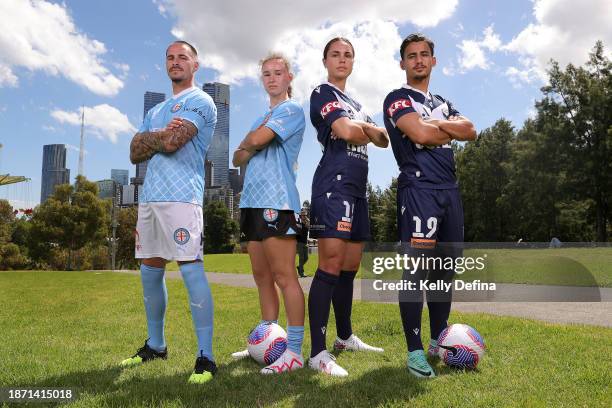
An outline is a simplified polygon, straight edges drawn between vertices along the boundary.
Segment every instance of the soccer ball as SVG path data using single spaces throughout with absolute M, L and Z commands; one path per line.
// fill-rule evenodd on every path
M 287 348 L 287 334 L 284 329 L 277 324 L 273 323 L 262 323 L 255 327 L 248 336 L 247 344 L 247 348 L 250 356 L 259 363 L 267 365 L 271 364 L 279 358 L 284 353 Z
M 483 340 L 479 333 L 473 328 L 468 325 L 462 324 L 452 324 L 443 330 L 438 338 L 439 356 L 445 364 L 451 367 L 474 369 L 483 357 L 485 352 L 485 345 Z

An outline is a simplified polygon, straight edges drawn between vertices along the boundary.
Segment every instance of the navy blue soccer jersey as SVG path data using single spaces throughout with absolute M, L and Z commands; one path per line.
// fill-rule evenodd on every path
M 408 85 L 404 86 L 389 93 L 385 99 L 383 107 L 384 123 L 389 135 L 394 155 L 400 170 L 398 181 L 398 187 L 409 186 L 436 189 L 457 188 L 454 155 L 450 143 L 440 146 L 425 146 L 415 143 L 402 132 L 396 125 L 397 121 L 405 114 L 416 112 L 420 114 L 423 119 L 446 119 L 450 116 L 459 116 L 460 114 L 451 103 L 438 95 L 426 94 Z
M 315 172 L 312 185 L 312 198 L 331 192 L 336 192 L 357 197 L 365 197 L 368 171 L 368 154 L 366 145 L 359 146 L 348 143 L 342 139 L 333 137 L 332 126 L 333 122 L 341 117 L 374 123 L 370 117 L 362 110 L 362 106 L 339 89 L 330 83 L 325 83 L 314 89 L 310 99 L 310 119 L 317 132 L 317 138 L 323 149 L 323 155 Z

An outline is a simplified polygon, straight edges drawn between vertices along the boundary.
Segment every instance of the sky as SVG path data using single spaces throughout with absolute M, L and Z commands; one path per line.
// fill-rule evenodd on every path
M 308 122 L 310 91 L 327 78 L 321 61 L 324 44 L 338 34 L 350 38 L 355 48 L 354 71 L 347 83 L 347 92 L 362 103 L 377 123 L 382 126 L 382 102 L 387 93 L 406 82 L 399 65 L 399 46 L 405 35 L 420 31 L 434 40 L 437 60 L 429 90 L 448 99 L 481 130 L 494 124 L 500 117 L 510 120 L 518 129 L 534 111 L 534 102 L 541 97 L 540 89 L 546 82 L 546 70 L 551 57 L 563 65 L 584 63 L 596 40 L 602 40 L 609 56 L 612 42 L 612 8 L 606 0 L 584 0 L 578 3 L 567 0 L 502 1 L 452 0 L 337 0 L 333 2 L 312 0 L 301 5 L 291 0 L 263 3 L 246 0 L 149 0 L 89 2 L 12 0 L 0 2 L 0 113 L 0 173 L 30 177 L 30 183 L 0 187 L 0 198 L 9 198 L 16 207 L 30 207 L 39 203 L 43 145 L 59 143 L 68 145 L 67 164 L 73 180 L 78 168 L 80 133 L 80 109 L 84 106 L 86 119 L 84 173 L 89 180 L 110 179 L 110 168 L 129 169 L 132 178 L 136 169 L 129 161 L 129 142 L 143 119 L 143 96 L 146 91 L 172 92 L 164 67 L 164 50 L 171 41 L 184 38 L 199 49 L 201 67 L 196 76 L 197 83 L 220 81 L 231 85 L 230 128 L 230 155 L 248 131 L 254 120 L 268 109 L 267 99 L 259 80 L 257 62 L 270 51 L 281 51 L 291 59 L 295 76 L 293 87 L 296 100 L 303 104 Z M 312 176 L 322 153 L 312 126 L 307 123 L 299 164 L 297 184 L 302 200 L 310 199 Z M 385 189 L 399 172 L 391 150 L 373 147 L 369 147 L 371 182 Z

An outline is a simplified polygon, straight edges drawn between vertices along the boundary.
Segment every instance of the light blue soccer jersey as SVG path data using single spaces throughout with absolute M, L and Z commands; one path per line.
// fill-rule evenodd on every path
M 262 151 L 256 153 L 250 160 L 247 166 L 243 189 L 240 202 L 240 208 L 271 208 L 281 210 L 292 210 L 298 214 L 302 208 L 296 184 L 298 162 L 297 161 L 302 142 L 305 125 L 304 113 L 302 108 L 295 100 L 288 99 L 274 107 L 256 120 L 251 130 L 255 130 L 263 124 L 274 132 L 276 136 Z
M 206 154 L 211 142 L 216 122 L 216 108 L 210 96 L 197 87 L 187 89 L 157 105 L 149 110 L 139 131 L 152 131 L 164 129 L 174 117 L 182 118 L 194 124 L 198 130 L 198 134 L 174 153 L 157 153 L 149 160 L 140 202 L 183 202 L 203 205 L 205 169 L 204 163 Z

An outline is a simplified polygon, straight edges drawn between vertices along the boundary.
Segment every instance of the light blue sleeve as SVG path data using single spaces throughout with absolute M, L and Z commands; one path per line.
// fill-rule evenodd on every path
M 210 100 L 200 96 L 195 96 L 188 99 L 188 102 L 184 108 L 174 116 L 187 120 L 195 125 L 198 130 L 201 131 L 207 127 L 214 127 L 216 123 L 216 118 L 217 114 L 216 107 Z
M 266 123 L 265 126 L 272 130 L 276 134 L 278 142 L 283 143 L 305 127 L 305 119 L 303 110 L 299 104 L 295 103 L 287 103 L 280 106 L 272 112 L 271 116 Z
M 151 122 L 151 118 L 152 110 L 154 109 L 149 109 L 149 110 L 145 116 L 145 117 L 138 131 L 138 133 L 149 131 L 151 127 L 150 122 Z

